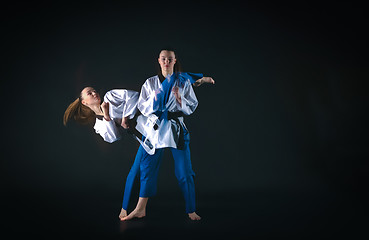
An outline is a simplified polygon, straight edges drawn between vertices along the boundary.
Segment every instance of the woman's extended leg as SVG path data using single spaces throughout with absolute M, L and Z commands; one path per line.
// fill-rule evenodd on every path
M 126 180 L 125 188 L 124 192 L 122 208 L 120 213 L 119 216 L 120 220 L 124 220 L 122 219 L 127 216 L 127 211 L 131 193 L 134 182 L 135 179 L 140 170 L 140 162 L 142 158 L 142 156 L 145 151 L 141 145 L 140 146 L 136 155 L 135 160 L 131 168 Z
M 140 190 L 139 199 L 135 209 L 127 216 L 122 218 L 122 220 L 129 220 L 133 218 L 143 218 L 146 214 L 146 208 L 148 197 L 151 197 L 155 195 L 157 190 L 157 178 L 161 160 L 162 153 L 164 149 L 156 149 L 155 154 L 150 156 L 144 149 L 141 155 L 140 166 Z
M 202 218 L 196 214 L 195 209 L 196 211 L 195 202 L 195 196 L 194 173 L 192 169 L 190 154 L 189 141 L 190 141 L 189 134 L 186 130 L 184 133 L 184 146 L 183 150 L 180 150 L 172 148 L 171 149 L 174 160 L 175 166 L 175 174 L 177 178 L 180 187 L 184 196 L 186 205 L 186 212 L 192 220 L 199 220 Z

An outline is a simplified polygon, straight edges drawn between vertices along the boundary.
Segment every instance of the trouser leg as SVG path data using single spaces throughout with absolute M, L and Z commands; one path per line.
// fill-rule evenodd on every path
M 164 149 L 156 149 L 154 154 L 153 155 L 149 155 L 146 151 L 142 154 L 142 158 L 140 164 L 140 197 L 151 197 L 155 195 L 156 195 L 157 189 L 157 179 L 162 157 L 162 154 Z
M 123 200 L 122 208 L 126 210 L 127 210 L 130 198 L 131 192 L 133 187 L 134 181 L 136 177 L 140 170 L 140 164 L 142 157 L 143 153 L 146 153 L 146 151 L 140 146 L 137 152 L 134 163 L 133 164 L 127 177 L 125 187 L 124 193 Z
M 183 150 L 180 150 L 172 148 L 171 149 L 173 155 L 175 166 L 175 174 L 177 178 L 180 187 L 184 196 L 186 205 L 186 213 L 190 213 L 195 212 L 196 208 L 195 203 L 195 196 L 194 173 L 192 167 L 190 155 L 189 140 L 189 136 L 188 132 L 185 132 L 185 141 Z

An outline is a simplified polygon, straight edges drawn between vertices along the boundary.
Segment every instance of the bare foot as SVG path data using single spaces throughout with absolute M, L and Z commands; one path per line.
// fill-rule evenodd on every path
M 127 211 L 126 210 L 122 208 L 120 213 L 119 216 L 120 220 L 122 221 L 124 217 L 128 216 L 127 215 Z
M 129 220 L 135 218 L 142 218 L 146 216 L 146 214 L 145 209 L 136 209 L 134 210 L 127 216 L 121 219 L 123 221 Z
M 189 213 L 188 215 L 191 220 L 197 220 L 195 221 L 201 220 L 201 217 L 200 216 L 195 213 L 197 212 L 192 212 L 194 213 Z

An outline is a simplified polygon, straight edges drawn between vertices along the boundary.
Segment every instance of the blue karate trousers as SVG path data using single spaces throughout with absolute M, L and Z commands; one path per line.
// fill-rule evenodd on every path
M 155 154 L 154 155 L 150 155 L 140 146 L 136 155 L 135 160 L 127 177 L 124 193 L 122 209 L 127 210 L 132 189 L 135 178 L 139 173 L 140 179 L 140 190 L 139 197 L 151 197 L 155 195 L 157 191 L 157 177 L 163 154 L 164 148 L 156 149 Z M 174 148 L 170 148 L 174 159 L 175 170 L 175 174 L 185 199 L 186 207 L 186 213 L 190 213 L 195 212 L 195 194 L 194 177 L 195 175 L 192 169 L 189 144 L 190 140 L 190 136 L 187 130 L 184 128 L 184 147 L 182 151 Z

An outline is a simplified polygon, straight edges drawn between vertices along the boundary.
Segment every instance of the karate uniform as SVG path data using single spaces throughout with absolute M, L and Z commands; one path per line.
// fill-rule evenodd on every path
M 151 141 L 155 148 L 155 153 L 151 156 L 140 146 L 136 156 L 135 161 L 127 178 L 125 191 L 122 208 L 127 210 L 132 184 L 137 173 L 140 172 L 140 180 L 141 184 L 140 191 L 140 197 L 150 197 L 156 195 L 157 183 L 157 176 L 161 161 L 164 148 L 170 148 L 175 162 L 175 174 L 185 199 L 187 213 L 195 212 L 195 199 L 194 174 L 191 164 L 189 143 L 190 137 L 182 115 L 189 115 L 193 113 L 197 107 L 198 103 L 197 99 L 191 85 L 198 79 L 202 78 L 202 74 L 182 73 L 175 73 L 161 82 L 157 75 L 146 80 L 142 87 L 137 106 L 143 116 L 140 115 L 137 120 L 137 129 L 146 137 Z M 149 117 L 152 113 L 158 117 L 156 122 L 159 127 L 155 130 L 152 126 L 145 125 L 145 117 Z M 178 92 L 181 97 L 181 105 L 176 99 L 171 89 L 178 88 Z
M 112 143 L 120 139 L 121 139 L 122 129 L 121 125 L 122 117 L 129 117 L 130 119 L 134 118 L 134 117 L 137 112 L 137 104 L 139 96 L 139 93 L 134 91 L 122 89 L 115 89 L 106 93 L 104 97 L 104 102 L 109 102 L 109 115 L 111 119 L 110 121 L 106 121 L 103 117 L 102 119 L 97 118 L 94 126 L 95 132 L 100 135 L 107 142 Z M 141 162 L 144 162 L 145 158 L 140 154 L 143 153 L 149 155 L 140 144 L 140 150 L 135 159 L 134 163 L 127 178 L 125 190 L 124 195 L 124 209 L 127 209 L 129 200 L 135 177 L 140 171 L 139 167 Z M 148 117 L 142 117 L 140 122 L 135 126 L 139 126 L 139 124 L 143 124 L 147 125 Z M 146 187 L 145 181 L 141 181 L 141 189 L 146 192 L 151 187 Z M 144 143 L 138 139 L 142 145 Z M 144 127 L 139 127 L 137 128 L 141 129 Z M 144 169 L 141 171 L 149 171 Z
M 139 95 L 136 91 L 121 89 L 115 89 L 106 93 L 104 97 L 104 102 L 109 102 L 109 115 L 112 121 L 107 121 L 103 118 L 101 119 L 97 118 L 94 126 L 95 132 L 100 135 L 105 141 L 111 143 L 116 141 L 121 138 L 121 132 L 120 128 L 122 117 L 129 117 L 130 119 L 134 118 L 137 111 L 137 104 Z

